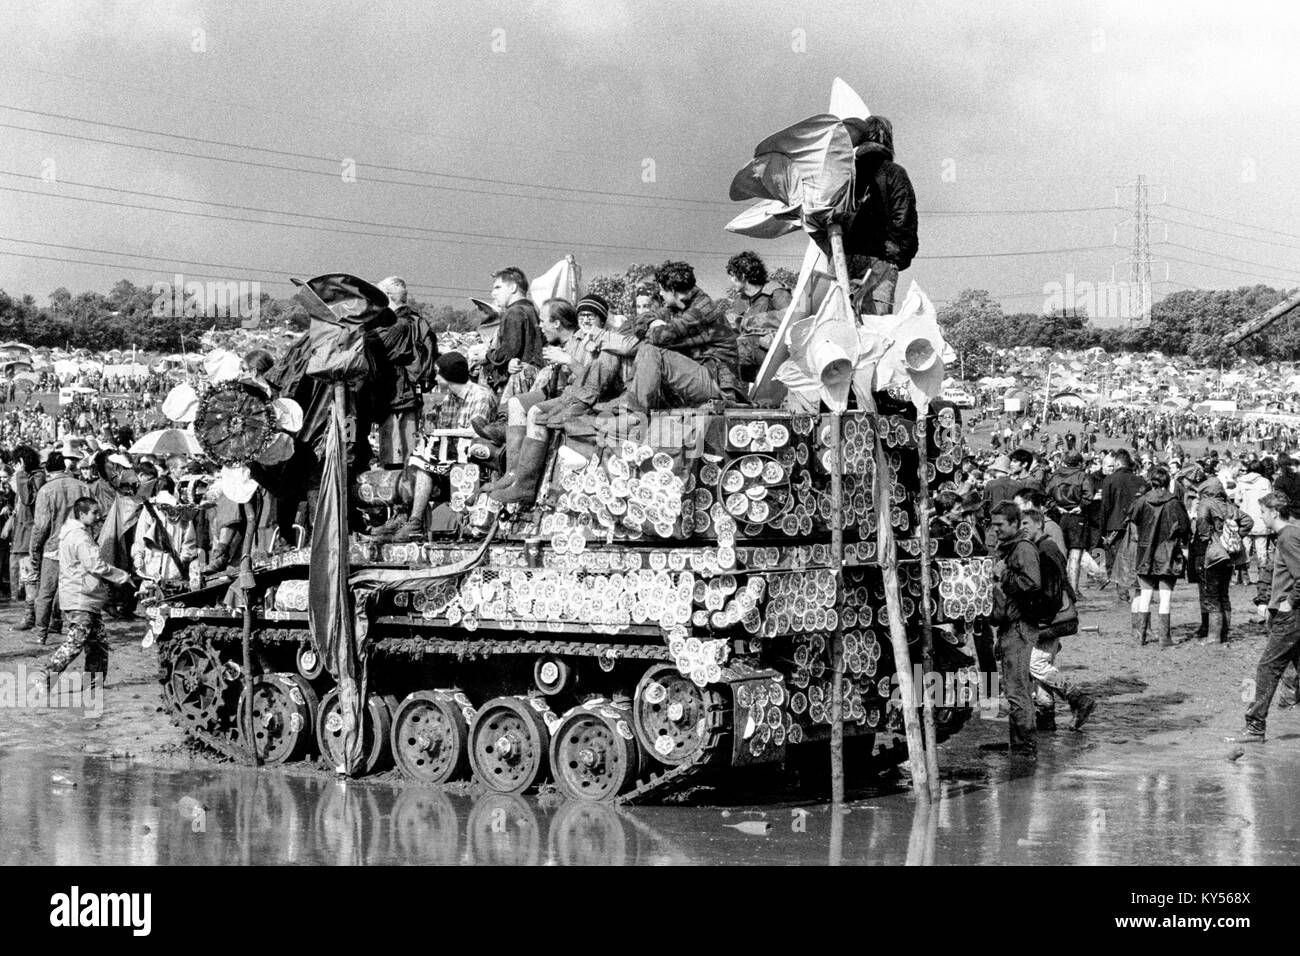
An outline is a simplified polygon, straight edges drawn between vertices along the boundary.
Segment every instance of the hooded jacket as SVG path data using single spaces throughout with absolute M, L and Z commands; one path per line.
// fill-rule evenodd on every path
M 909 176 L 904 168 L 893 161 L 892 124 L 883 117 L 874 116 L 848 126 L 858 154 L 855 166 L 855 187 L 859 201 L 858 209 L 845 235 L 845 254 L 851 257 L 870 257 L 890 261 L 901 271 L 909 267 L 918 250 L 916 198 Z
M 109 565 L 102 557 L 98 546 L 85 526 L 73 517 L 68 517 L 59 532 L 58 547 L 59 572 L 58 589 L 60 606 L 64 612 L 78 611 L 96 613 L 101 613 L 109 597 L 108 583 L 125 584 L 131 579 L 127 572 Z
M 1240 508 L 1251 518 L 1256 534 L 1268 534 L 1263 524 L 1263 515 L 1260 506 L 1260 500 L 1272 491 L 1272 484 L 1264 475 L 1253 472 L 1246 472 L 1237 477 L 1234 498 Z
M 1153 488 L 1134 502 L 1128 514 L 1128 520 L 1134 525 L 1136 537 L 1135 573 L 1140 576 L 1180 576 L 1184 570 L 1182 566 L 1183 548 L 1189 544 L 1191 535 L 1190 520 L 1181 502 L 1165 487 Z
M 90 490 L 86 484 L 67 471 L 55 471 L 38 491 L 34 503 L 34 515 L 30 543 L 30 553 L 54 560 L 58 559 L 58 531 L 71 513 L 73 505 L 78 498 L 90 496 Z
M 1212 566 L 1226 560 L 1231 560 L 1235 566 L 1249 562 L 1244 548 L 1234 555 L 1229 555 L 1219 541 L 1219 536 L 1226 522 L 1235 520 L 1239 533 L 1244 534 L 1257 527 L 1262 528 L 1262 520 L 1257 524 L 1252 518 L 1233 503 L 1228 500 L 1221 481 L 1213 477 L 1200 486 L 1197 507 L 1197 519 L 1192 551 L 1194 561 L 1203 567 Z

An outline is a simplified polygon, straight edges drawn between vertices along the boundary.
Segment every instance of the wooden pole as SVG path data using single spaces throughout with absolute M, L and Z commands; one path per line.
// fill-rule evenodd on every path
M 909 750 L 909 759 L 913 780 L 913 791 L 916 799 L 929 801 L 929 788 L 922 733 L 915 705 L 916 699 L 911 660 L 902 613 L 896 549 L 890 518 L 890 491 L 887 460 L 877 431 L 874 444 L 875 477 L 873 498 L 877 525 L 877 556 L 882 572 L 891 643 L 902 706 L 905 734 Z M 849 295 L 848 269 L 843 247 L 842 226 L 832 223 L 829 233 L 837 279 L 845 294 Z M 863 397 L 864 410 L 874 415 L 877 410 L 868 390 Z M 842 502 L 834 502 L 836 508 L 842 507 Z
M 932 565 L 930 554 L 930 520 L 932 509 L 928 478 L 928 403 L 918 408 L 918 448 L 921 491 L 918 513 L 920 547 L 923 674 L 923 682 L 934 672 L 933 607 L 930 580 Z M 940 782 L 937 755 L 937 739 L 933 696 L 923 688 L 922 710 L 928 780 L 931 799 L 938 799 Z
M 844 671 L 843 631 L 837 614 L 832 641 L 831 735 L 830 740 L 832 813 L 837 817 L 844 798 L 843 733 L 843 693 Z M 841 433 L 842 413 L 836 410 L 830 417 L 831 423 L 830 449 L 831 453 L 831 525 L 832 543 L 831 562 L 834 573 L 837 599 L 844 595 L 843 568 L 843 466 Z
M 243 666 L 244 720 L 249 733 L 245 745 L 255 767 L 261 765 L 261 758 L 256 746 L 256 729 L 253 725 L 253 693 L 251 639 L 254 617 L 251 598 L 254 581 L 252 570 L 252 547 L 258 520 L 256 504 L 244 504 L 243 509 L 245 520 L 245 530 L 241 550 L 240 572 L 237 583 L 243 597 L 242 660 Z

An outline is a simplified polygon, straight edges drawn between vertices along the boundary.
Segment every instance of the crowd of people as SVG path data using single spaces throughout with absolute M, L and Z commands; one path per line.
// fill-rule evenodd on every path
M 1232 637 L 1231 584 L 1253 589 L 1252 602 L 1259 619 L 1269 623 L 1270 638 L 1256 676 L 1256 696 L 1247 715 L 1246 739 L 1262 739 L 1265 717 L 1280 684 L 1283 706 L 1294 706 L 1300 627 L 1295 624 L 1300 567 L 1300 457 L 1243 449 L 1238 454 L 1211 452 L 1196 460 L 1148 455 L 1137 459 L 1124 447 L 1086 452 L 1073 448 L 1042 456 L 1021 446 L 1008 454 L 969 455 L 962 460 L 957 491 L 938 497 L 935 534 L 942 540 L 957 520 L 973 521 L 995 558 L 1002 605 L 995 613 L 1014 749 L 1033 751 L 1035 730 L 1054 729 L 1053 699 L 1066 700 L 1074 714 L 1074 727 L 1082 726 L 1095 702 L 1062 683 L 1054 661 L 1062 646 L 1052 627 L 1056 604 L 1045 618 L 1041 606 L 1047 581 L 1059 573 L 1068 605 L 1076 601 L 1082 584 L 1114 589 L 1117 600 L 1130 609 L 1131 639 L 1138 646 L 1174 647 L 1172 615 L 1174 589 L 1184 580 L 1197 587 L 1201 620 L 1189 640 L 1220 646 Z

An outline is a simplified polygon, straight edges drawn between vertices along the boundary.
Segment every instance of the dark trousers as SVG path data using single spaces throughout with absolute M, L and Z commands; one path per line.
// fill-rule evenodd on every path
M 1038 640 L 1037 629 L 1023 620 L 1000 626 L 998 636 L 1002 654 L 1003 685 L 1008 701 L 1010 713 L 1010 741 L 1012 748 L 1035 748 L 1036 715 L 1033 701 L 1034 685 L 1030 670 L 1031 653 Z
M 42 556 L 39 587 L 36 596 L 35 611 L 37 630 L 42 637 L 48 636 L 53 609 L 57 603 L 58 583 L 60 565 L 57 560 Z
M 1289 665 L 1300 662 L 1300 612 L 1293 610 L 1286 613 L 1277 613 L 1270 619 L 1268 641 L 1258 663 L 1255 681 L 1255 699 L 1246 712 L 1246 723 L 1248 728 L 1262 732 L 1280 678 Z
M 1201 611 L 1207 622 L 1207 631 L 1206 638 L 1211 641 L 1225 641 L 1231 622 L 1231 605 L 1229 591 L 1231 580 L 1235 569 L 1228 559 L 1203 567 L 1198 584 Z
M 638 348 L 632 380 L 627 387 L 629 403 L 637 408 L 646 410 L 696 406 L 724 397 L 714 377 L 706 367 L 682 354 L 643 342 Z

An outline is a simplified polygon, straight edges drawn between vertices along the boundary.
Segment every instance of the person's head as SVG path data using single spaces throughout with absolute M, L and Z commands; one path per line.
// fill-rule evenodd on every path
M 66 460 L 61 452 L 55 450 L 48 453 L 45 462 L 45 469 L 52 474 L 65 471 L 66 465 Z
M 167 458 L 167 470 L 173 475 L 183 474 L 188 463 L 186 456 L 180 455 L 172 455 Z
M 1083 457 L 1081 453 L 1077 451 L 1070 451 L 1065 454 L 1063 458 L 1063 464 L 1068 467 L 1081 467 L 1083 463 Z
M 968 516 L 977 517 L 982 514 L 984 503 L 983 499 L 978 491 L 972 490 L 961 496 L 961 507 L 963 516 Z
M 579 329 L 579 318 L 576 309 L 568 300 L 561 298 L 551 298 L 544 303 L 540 320 L 540 328 L 547 343 L 553 345 L 563 344 Z
M 494 305 L 499 309 L 503 309 L 514 302 L 526 296 L 528 292 L 528 282 L 523 272 L 518 267 L 510 266 L 493 273 L 493 282 L 491 288 L 491 297 Z
M 1026 449 L 1017 449 L 1010 454 L 1010 476 L 1015 477 L 1020 476 L 1028 472 L 1032 465 L 1034 460 L 1033 454 Z
M 935 511 L 937 516 L 954 523 L 962 518 L 962 497 L 952 491 L 945 490 L 938 493 L 935 497 Z
M 134 469 L 139 477 L 141 481 L 150 481 L 158 478 L 158 468 L 151 460 L 141 460 L 134 465 Z
M 664 305 L 672 309 L 683 309 L 690 292 L 696 287 L 696 278 L 692 267 L 687 262 L 670 260 L 663 263 L 655 272 L 655 279 L 660 297 Z
M 1133 461 L 1129 452 L 1125 449 L 1120 449 L 1114 450 L 1111 454 L 1114 469 L 1129 468 L 1133 468 Z
M 153 490 L 155 494 L 167 493 L 171 494 L 175 494 L 175 482 L 168 476 L 157 477 L 156 472 L 154 476 L 157 480 Z M 142 473 L 141 477 L 143 481 L 145 476 Z
M 589 332 L 596 332 L 605 327 L 609 317 L 609 309 L 607 301 L 601 296 L 597 294 L 588 294 L 579 300 L 575 306 L 580 327 Z
M 1051 500 L 1047 494 L 1041 491 L 1026 488 L 1021 490 L 1015 495 L 1013 500 L 1023 511 L 1027 509 L 1037 510 L 1045 516 L 1051 505 Z
M 768 280 L 768 274 L 764 263 L 756 253 L 747 250 L 732 256 L 726 266 L 726 271 L 731 280 L 732 287 L 735 291 L 751 293 L 762 287 Z
M 274 358 L 270 352 L 264 349 L 254 348 L 245 353 L 242 360 L 242 368 L 247 373 L 259 377 L 265 375 L 274 366 Z
M 636 289 L 634 300 L 635 316 L 640 316 L 650 312 L 662 304 L 659 298 L 657 286 L 649 283 L 644 283 Z
M 1044 535 L 1045 523 L 1045 517 L 1042 511 L 1031 507 L 1020 510 L 1020 528 L 1032 539 L 1036 539 Z
M 1288 496 L 1284 492 L 1272 491 L 1260 499 L 1260 508 L 1264 525 L 1269 531 L 1276 532 L 1288 523 L 1291 512 L 1292 504 Z
M 990 526 L 1000 542 L 1006 542 L 1015 537 L 1019 530 L 1021 514 L 1020 508 L 1012 501 L 1002 501 L 992 509 L 991 515 Z
M 87 455 L 79 460 L 76 465 L 77 471 L 82 480 L 89 481 L 94 479 L 96 475 L 94 460 L 91 456 Z
M 39 455 L 35 449 L 27 445 L 20 445 L 15 448 L 12 456 L 15 465 L 20 466 L 23 471 L 29 473 L 34 472 L 40 469 L 41 463 Z
M 1170 474 L 1169 470 L 1165 465 L 1157 464 L 1149 471 L 1149 480 L 1153 489 L 1168 489 L 1170 481 Z
M 390 307 L 395 308 L 407 302 L 408 292 L 406 281 L 402 278 L 397 276 L 390 276 L 380 281 L 376 286 L 386 294 L 389 300 Z
M 89 528 L 99 523 L 102 518 L 102 512 L 98 502 L 94 497 L 85 496 L 77 499 L 73 505 L 73 517 L 84 526 Z
M 460 352 L 450 352 L 439 356 L 435 363 L 436 373 L 436 384 L 451 391 L 459 391 L 469 382 L 469 368 L 467 359 Z

